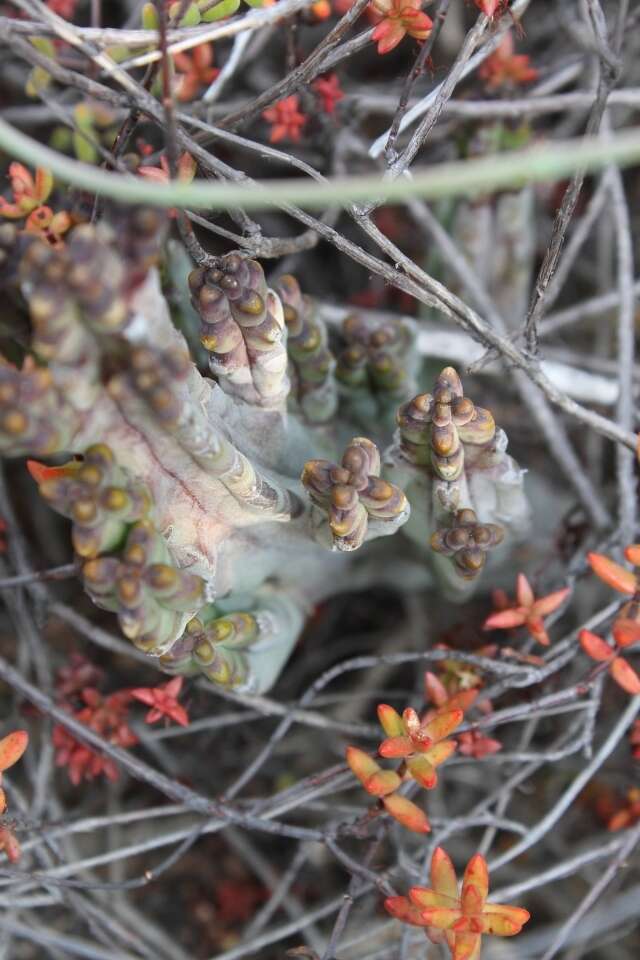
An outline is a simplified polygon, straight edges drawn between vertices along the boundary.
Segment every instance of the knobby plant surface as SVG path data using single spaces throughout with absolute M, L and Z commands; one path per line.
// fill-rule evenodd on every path
M 82 957 L 91 960 L 285 960 L 502 960 L 633 960 L 640 950 L 640 553 L 637 496 L 640 366 L 636 363 L 640 88 L 640 8 L 628 0 L 97 0 L 5 0 L 0 6 L 0 593 L 0 958 Z

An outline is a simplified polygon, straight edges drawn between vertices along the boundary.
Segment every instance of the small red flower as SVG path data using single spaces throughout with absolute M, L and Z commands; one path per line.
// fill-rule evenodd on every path
M 299 142 L 301 138 L 301 131 L 307 120 L 306 115 L 299 110 L 299 97 L 294 94 L 279 101 L 262 113 L 262 117 L 272 126 L 269 139 L 272 144 L 288 139 L 294 142 Z
M 96 685 L 101 680 L 103 672 L 84 656 L 76 651 L 69 656 L 68 662 L 57 671 L 55 683 L 56 694 L 62 701 L 67 701 L 81 694 L 82 690 Z
M 334 72 L 323 77 L 318 77 L 312 84 L 312 88 L 320 98 L 324 112 L 330 115 L 335 112 L 335 108 L 337 103 L 344 98 L 344 94 L 340 87 L 339 78 Z
M 489 89 L 494 90 L 503 86 L 515 86 L 528 84 L 536 80 L 539 72 L 530 63 L 530 57 L 525 54 L 514 54 L 514 39 L 510 30 L 504 36 L 499 46 L 480 67 L 479 75 Z
M 430 17 L 421 10 L 422 0 L 372 0 L 372 6 L 383 18 L 375 28 L 371 39 L 378 44 L 377 51 L 381 55 L 389 52 L 395 48 L 407 34 L 421 41 L 425 40 L 430 35 L 433 23 Z
M 176 97 L 179 101 L 186 102 L 191 101 L 199 92 L 202 87 L 208 87 L 221 71 L 213 66 L 214 60 L 213 44 L 203 43 L 193 48 L 190 54 L 184 51 L 180 51 L 174 55 L 174 62 L 178 75 L 176 79 L 175 90 Z
M 184 726 L 189 725 L 189 718 L 187 712 L 183 706 L 179 704 L 177 699 L 182 688 L 183 680 L 182 676 L 177 676 L 165 684 L 150 688 L 136 688 L 130 691 L 132 697 L 148 705 L 152 708 L 145 717 L 145 722 L 151 724 L 165 716 Z
M 611 647 L 599 636 L 587 630 L 582 630 L 579 635 L 579 641 L 583 649 L 590 657 L 598 662 L 607 663 L 608 671 L 619 686 L 628 693 L 633 695 L 640 694 L 640 676 L 620 654 L 620 650 L 634 644 L 640 640 L 640 625 L 631 620 L 620 618 L 614 624 L 612 630 L 615 646 Z
M 124 748 L 128 748 L 137 744 L 137 739 L 128 726 L 127 717 L 131 697 L 129 691 L 119 691 L 104 698 L 93 686 L 82 690 L 81 698 L 85 705 L 81 710 L 73 714 L 75 719 L 94 730 L 111 743 Z M 97 753 L 92 749 L 74 738 L 62 724 L 54 727 L 52 733 L 52 740 L 56 753 L 56 766 L 67 766 L 70 781 L 77 786 L 82 779 L 91 780 L 102 774 L 112 781 L 118 780 L 119 774 L 118 768 L 114 761 Z
M 550 641 L 544 625 L 544 618 L 559 608 L 570 592 L 570 588 L 564 588 L 539 599 L 535 598 L 533 591 L 526 577 L 521 572 L 517 577 L 516 605 L 490 615 L 483 624 L 483 630 L 500 629 L 511 629 L 518 626 L 525 626 L 533 638 L 545 646 L 549 645 Z

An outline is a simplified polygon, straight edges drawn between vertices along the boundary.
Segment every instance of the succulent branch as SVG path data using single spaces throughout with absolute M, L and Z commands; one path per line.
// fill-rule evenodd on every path
M 339 465 L 323 460 L 310 461 L 305 464 L 302 481 L 317 509 L 328 518 L 333 548 L 344 551 L 356 550 L 368 539 L 392 533 L 409 518 L 409 506 L 403 491 L 380 477 L 380 456 L 376 445 L 366 438 L 356 437 L 349 444 Z
M 235 397 L 253 405 L 281 408 L 286 399 L 289 387 L 286 374 L 287 360 L 283 339 L 285 326 L 281 302 L 275 293 L 268 288 L 262 267 L 255 261 L 233 252 L 222 258 L 217 266 L 199 268 L 190 275 L 189 280 L 194 306 L 202 318 L 201 344 L 211 353 L 210 367 L 225 390 Z
M 319 316 L 315 305 L 310 297 L 303 295 L 296 279 L 290 275 L 283 275 L 275 286 L 283 305 L 284 318 L 287 330 L 287 351 L 289 359 L 289 375 L 292 386 L 289 405 L 299 409 L 305 420 L 312 424 L 323 423 L 330 420 L 336 412 L 338 401 L 335 373 L 336 361 L 329 348 L 326 326 Z

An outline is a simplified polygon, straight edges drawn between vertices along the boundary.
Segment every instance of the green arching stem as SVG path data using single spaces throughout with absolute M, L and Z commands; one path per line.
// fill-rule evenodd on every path
M 240 206 L 249 209 L 261 209 L 285 203 L 295 203 L 311 208 L 325 208 L 333 204 L 384 198 L 389 201 L 402 201 L 413 197 L 432 198 L 466 195 L 522 185 L 528 182 L 551 182 L 571 174 L 578 168 L 588 170 L 600 169 L 612 163 L 627 167 L 640 160 L 640 128 L 631 129 L 604 141 L 599 138 L 577 138 L 550 145 L 484 158 L 434 165 L 426 171 L 393 181 L 374 177 L 342 177 L 320 183 L 296 179 L 272 180 L 255 184 L 213 183 L 207 180 L 196 180 L 190 183 L 171 182 L 166 184 L 102 170 L 62 155 L 27 136 L 0 119 L 0 149 L 34 166 L 47 167 L 61 181 L 119 200 L 165 207 L 185 207 L 212 210 Z

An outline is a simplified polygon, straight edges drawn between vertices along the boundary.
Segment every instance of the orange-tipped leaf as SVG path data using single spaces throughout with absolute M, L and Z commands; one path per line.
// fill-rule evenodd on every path
M 387 812 L 395 819 L 408 829 L 414 832 L 421 833 L 425 833 L 430 832 L 431 828 L 426 814 L 418 807 L 408 799 L 396 793 L 384 798 L 382 802 Z
M 405 732 L 401 717 L 395 709 L 387 704 L 379 704 L 377 708 L 378 719 L 387 737 L 391 738 L 403 736 Z
M 609 660 L 613 655 L 613 651 L 606 641 L 597 635 L 587 630 L 582 630 L 579 635 L 579 643 L 586 654 L 596 661 L 603 662 Z
M 9 734 L 0 740 L 0 772 L 6 770 L 16 763 L 26 750 L 28 743 L 28 733 L 23 730 L 17 730 Z
M 621 593 L 631 595 L 635 593 L 637 588 L 637 584 L 636 577 L 633 572 L 623 567 L 604 555 L 592 552 L 587 555 L 588 562 L 595 574 L 609 586 Z
M 616 657 L 611 664 L 610 668 L 610 672 L 617 684 L 628 693 L 632 695 L 640 694 L 640 677 L 624 658 Z

